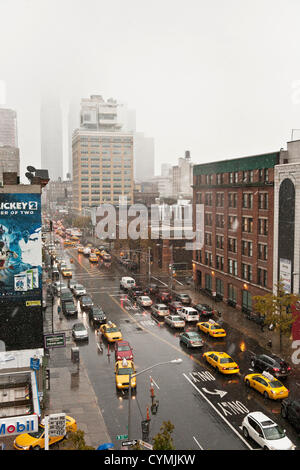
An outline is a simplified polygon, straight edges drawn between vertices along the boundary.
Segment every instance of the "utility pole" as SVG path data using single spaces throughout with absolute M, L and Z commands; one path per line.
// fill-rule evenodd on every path
M 148 247 L 148 281 L 150 285 L 151 279 L 151 247 Z

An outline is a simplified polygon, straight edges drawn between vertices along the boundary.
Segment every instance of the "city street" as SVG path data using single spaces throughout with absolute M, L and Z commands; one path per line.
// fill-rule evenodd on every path
M 226 338 L 217 340 L 200 333 L 205 342 L 204 347 L 192 351 L 179 344 L 179 333 L 153 318 L 149 310 L 142 309 L 129 300 L 119 287 L 120 277 L 127 274 L 125 269 L 113 263 L 109 268 L 101 264 L 93 264 L 82 254 L 78 254 L 75 248 L 60 249 L 63 255 L 73 269 L 73 279 L 84 285 L 96 304 L 102 307 L 108 318 L 120 328 L 124 339 L 128 341 L 133 348 L 134 360 L 137 373 L 152 365 L 178 358 L 182 359 L 181 364 L 169 364 L 156 367 L 137 377 L 137 393 L 132 396 L 132 439 L 137 439 L 142 437 L 141 421 L 147 418 L 147 406 L 151 420 L 150 427 L 150 438 L 157 434 L 163 421 L 169 420 L 175 425 L 174 436 L 175 448 L 184 450 L 195 449 L 213 450 L 222 449 L 238 449 L 258 448 L 253 441 L 245 440 L 241 431 L 242 420 L 247 413 L 254 411 L 261 411 L 271 417 L 286 430 L 289 438 L 299 447 L 300 442 L 296 432 L 280 415 L 280 403 L 266 399 L 254 390 L 247 388 L 243 382 L 244 375 L 251 372 L 250 360 L 251 352 L 262 352 L 254 342 L 220 320 L 227 333 Z M 83 361 L 96 394 L 104 419 L 116 448 L 120 448 L 120 442 L 117 437 L 128 433 L 128 394 L 116 393 L 114 369 L 114 352 L 103 338 L 102 349 L 95 331 L 86 314 L 81 312 L 78 302 L 78 319 L 63 319 L 63 329 L 72 328 L 73 323 L 82 320 L 89 332 L 89 341 L 85 344 L 79 344 L 81 361 Z M 215 371 L 205 361 L 201 354 L 210 350 L 225 351 L 231 355 L 240 367 L 241 373 L 230 378 Z M 151 414 L 150 376 L 153 380 L 155 399 L 160 402 L 156 416 Z M 296 393 L 297 385 L 290 376 L 286 382 L 291 394 Z M 196 330 L 196 326 L 189 326 L 185 329 Z M 247 349 L 240 347 L 247 341 Z

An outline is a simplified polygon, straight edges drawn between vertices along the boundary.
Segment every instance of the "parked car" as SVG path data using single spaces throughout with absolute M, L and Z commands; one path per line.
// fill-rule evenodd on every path
M 173 301 L 168 304 L 168 306 L 170 311 L 176 313 L 174 314 L 178 313 L 178 312 L 183 306 L 181 302 L 175 301 Z
M 289 398 L 284 400 L 281 403 L 281 413 L 282 417 L 288 420 L 293 426 L 296 430 L 298 432 L 300 432 L 300 400 L 293 400 Z
M 76 284 L 73 288 L 73 292 L 76 297 L 83 296 L 81 295 L 86 295 L 86 290 L 83 285 L 79 284 Z
M 192 332 L 187 332 L 181 333 L 180 337 L 180 341 L 179 339 L 181 345 L 183 344 L 187 346 L 189 348 L 202 347 L 204 344 L 204 342 L 201 337 L 197 332 L 194 332 L 190 331 Z
M 82 311 L 87 311 L 94 306 L 94 305 L 93 301 L 91 297 L 87 295 L 83 295 L 82 297 L 81 295 L 79 302 L 80 302 L 80 306 Z
M 120 340 L 122 341 L 117 341 L 115 344 L 115 361 L 119 361 L 124 359 L 129 360 L 133 360 L 133 351 L 128 341 Z
M 152 315 L 160 319 L 164 318 L 165 317 L 170 313 L 168 308 L 167 305 L 163 304 L 154 304 L 152 307 Z
M 78 315 L 77 307 L 75 305 L 73 301 L 69 300 L 65 301 L 63 301 L 61 305 L 62 306 L 62 310 L 65 316 L 68 317 L 77 317 Z
M 191 299 L 189 295 L 188 294 L 180 293 L 175 295 L 175 300 L 182 303 L 184 305 L 189 306 L 191 303 Z
M 140 296 L 138 297 L 137 298 L 137 304 L 141 306 L 142 307 L 151 307 L 153 302 L 152 301 L 149 296 Z
M 214 315 L 214 311 L 213 310 L 209 305 L 205 304 L 196 304 L 192 307 L 203 317 L 208 318 L 213 316 Z
M 84 340 L 88 340 L 88 332 L 86 328 L 83 323 L 79 322 L 81 323 L 75 323 L 72 328 L 72 335 L 75 341 Z
M 188 322 L 200 321 L 199 320 L 199 316 L 198 311 L 191 307 L 182 307 L 182 309 L 178 311 L 178 315 L 184 320 Z
M 246 438 L 250 437 L 264 449 L 267 450 L 295 450 L 295 446 L 286 435 L 285 431 L 270 418 L 261 412 L 251 412 L 244 417 L 242 424 L 242 429 L 244 437 Z
M 61 303 L 67 301 L 72 301 L 73 303 L 73 296 L 72 292 L 68 289 L 63 291 L 62 290 L 60 297 Z
M 60 290 L 64 288 L 67 288 L 66 284 L 64 282 L 60 281 L 56 281 L 52 284 L 53 288 L 53 291 L 55 295 L 59 295 Z
M 92 322 L 92 323 L 95 328 L 99 328 L 99 326 L 106 323 L 107 319 L 107 317 L 102 308 L 98 306 L 93 306 L 89 309 L 88 313 L 90 322 Z
M 287 362 L 280 358 L 274 355 L 261 354 L 259 355 L 252 355 L 251 360 L 251 367 L 256 370 L 261 371 L 265 371 L 270 373 L 277 378 L 287 378 L 291 372 L 291 368 Z
M 185 326 L 185 322 L 180 316 L 176 315 L 169 315 L 165 317 L 165 323 L 171 327 L 174 328 L 184 328 Z

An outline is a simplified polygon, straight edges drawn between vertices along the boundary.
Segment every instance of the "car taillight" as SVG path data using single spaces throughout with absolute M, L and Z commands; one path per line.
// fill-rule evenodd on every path
M 288 367 L 287 369 L 288 371 L 291 370 L 291 367 Z
M 278 368 L 273 368 L 273 371 L 277 372 L 281 369 Z

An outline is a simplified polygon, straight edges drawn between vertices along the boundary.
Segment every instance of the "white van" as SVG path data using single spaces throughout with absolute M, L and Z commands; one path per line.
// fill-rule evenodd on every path
M 132 277 L 122 277 L 120 283 L 120 289 L 127 290 L 131 288 L 136 286 L 136 282 L 135 281 Z
M 188 322 L 199 321 L 199 315 L 197 311 L 194 308 L 190 307 L 182 307 L 177 313 L 182 319 Z

